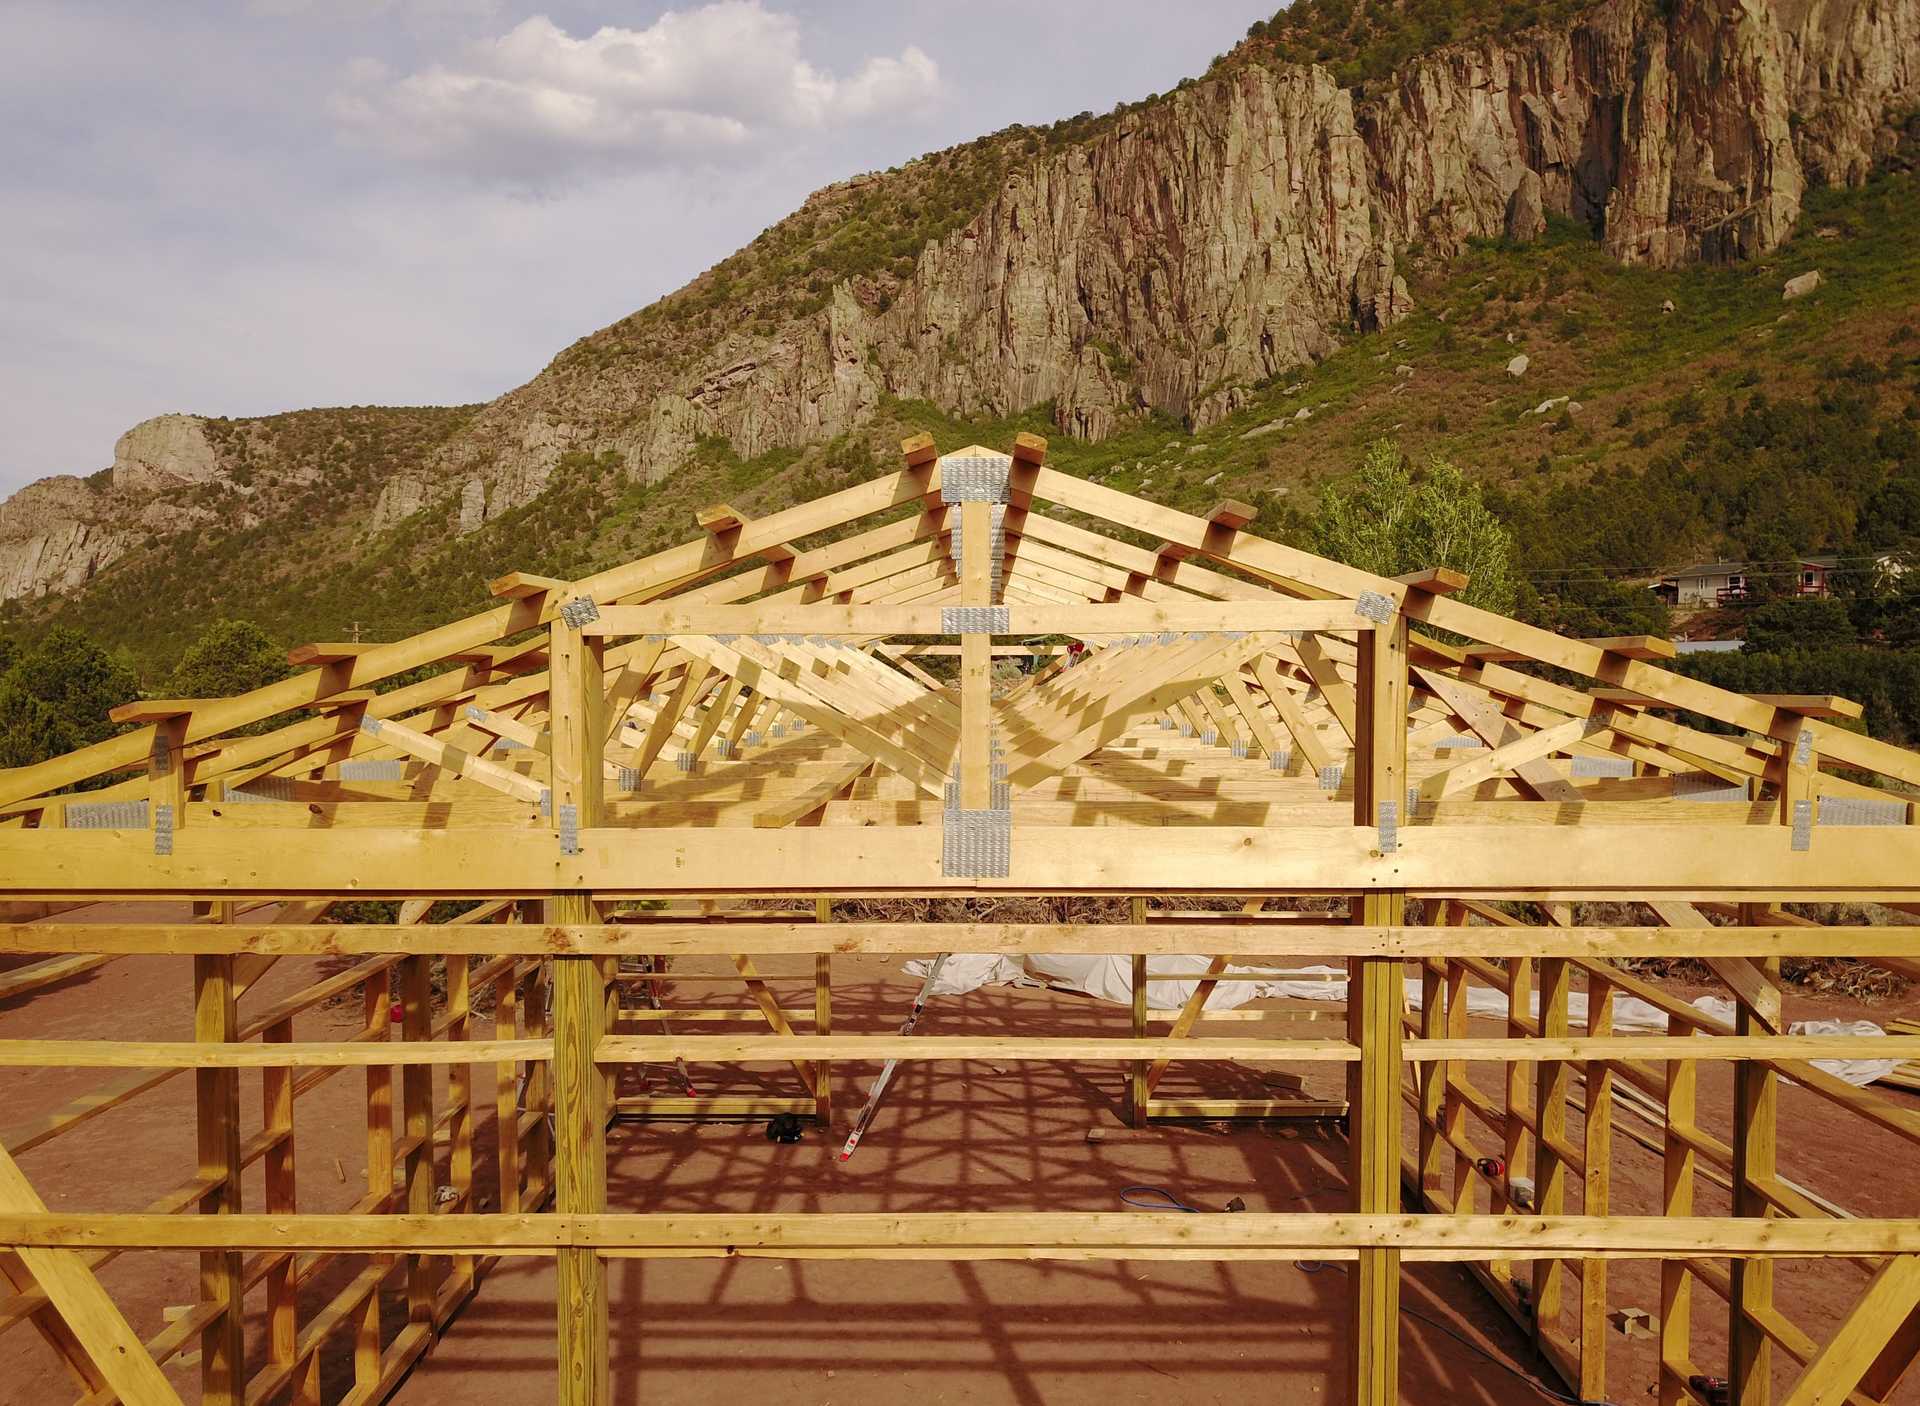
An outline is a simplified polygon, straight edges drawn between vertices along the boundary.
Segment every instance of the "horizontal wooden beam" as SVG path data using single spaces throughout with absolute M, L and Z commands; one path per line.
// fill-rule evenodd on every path
M 1920 894 L 1920 827 L 1815 828 L 1810 847 L 1795 850 L 1789 826 L 1745 827 L 1736 846 L 1721 827 L 1657 824 L 1599 827 L 1450 825 L 1403 828 L 1389 851 L 1374 827 L 1109 827 L 1094 845 L 1062 845 L 1045 831 L 1014 828 L 1008 874 L 998 879 L 947 877 L 940 826 L 848 827 L 833 830 L 581 829 L 578 854 L 535 843 L 516 830 L 302 830 L 297 842 L 266 846 L 249 829 L 185 828 L 174 834 L 171 854 L 156 854 L 147 830 L 0 830 L 0 893 L 15 898 L 146 893 L 247 895 L 521 897 L 579 888 L 608 895 L 704 892 L 1347 892 L 1397 887 L 1425 894 L 1581 897 L 1630 896 L 1911 902 Z
M 206 1249 L 544 1255 L 560 1248 L 665 1254 L 876 1257 L 892 1250 L 963 1259 L 994 1250 L 1064 1255 L 1184 1253 L 1203 1260 L 1247 1253 L 1276 1257 L 1350 1258 L 1361 1248 L 1398 1248 L 1408 1260 L 1453 1261 L 1491 1258 L 1671 1258 L 1700 1256 L 1758 1258 L 1904 1254 L 1920 1251 L 1920 1219 L 1805 1220 L 1708 1217 L 1277 1214 L 1196 1215 L 1138 1212 L 635 1213 L 625 1214 L 233 1215 L 44 1213 L 0 1215 L 0 1244 L 85 1249 Z
M 355 1067 L 398 1065 L 454 1065 L 484 1062 L 543 1061 L 551 1058 L 553 1042 L 538 1040 L 295 1043 L 287 1042 L 261 1044 L 18 1039 L 0 1041 L 0 1067 L 139 1068 L 222 1068 Z
M 1212 953 L 1247 957 L 1398 957 L 1409 960 L 1470 955 L 1484 958 L 1549 957 L 1595 960 L 1654 955 L 1665 957 L 1920 957 L 1920 926 L 1615 928 L 1534 926 L 1386 927 L 1261 919 L 1214 922 L 1168 921 L 1130 924 L 926 923 L 828 923 L 769 920 L 750 911 L 691 922 L 664 920 L 609 924 L 557 925 L 506 923 L 460 925 L 334 924 L 307 925 L 40 923 L 0 925 L 0 954 L 207 955 L 223 954 L 374 956 L 428 952 L 447 955 L 706 955 L 919 954 L 951 950 L 1011 954 L 1088 952 L 1157 955 Z
M 1239 602 L 1125 600 L 1108 604 L 1009 604 L 1005 635 L 1130 635 L 1168 632 L 1341 631 L 1371 630 L 1374 620 L 1356 613 L 1354 601 L 1298 601 L 1275 595 L 1271 601 Z M 936 604 L 875 604 L 681 605 L 670 601 L 657 604 L 600 607 L 599 618 L 584 625 L 586 633 L 604 635 L 710 635 L 934 636 L 952 634 L 944 619 L 946 608 Z

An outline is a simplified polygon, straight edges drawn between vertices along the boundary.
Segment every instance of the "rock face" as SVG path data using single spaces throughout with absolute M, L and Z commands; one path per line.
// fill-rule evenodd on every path
M 192 490 L 221 478 L 220 458 L 199 417 L 175 414 L 144 421 L 120 436 L 109 469 L 91 478 L 57 476 L 35 482 L 0 503 L 0 600 L 75 590 L 128 551 L 155 536 L 185 527 L 207 515 L 204 507 L 190 501 Z
M 1477 237 L 1536 238 L 1552 215 L 1587 223 L 1617 259 L 1663 266 L 1764 255 L 1790 233 L 1809 183 L 1861 181 L 1896 142 L 1891 117 L 1920 99 L 1920 0 L 1606 0 L 1564 25 L 1444 48 L 1408 62 L 1391 82 L 1369 91 L 1343 89 L 1321 67 L 1268 67 L 1236 57 L 1204 79 L 1115 118 L 1089 140 L 1023 158 L 971 222 L 923 248 L 908 268 L 818 286 L 807 314 L 741 315 L 697 333 L 638 315 L 577 343 L 534 380 L 489 405 L 426 462 L 396 466 L 368 520 L 375 531 L 430 508 L 468 532 L 540 494 L 567 453 L 614 454 L 630 477 L 656 482 L 685 461 L 702 436 L 721 436 L 743 457 L 829 438 L 867 423 L 884 397 L 923 398 L 954 414 L 1010 414 L 1047 401 L 1064 433 L 1100 439 L 1133 412 L 1153 408 L 1201 429 L 1238 409 L 1250 385 L 1327 354 L 1343 333 L 1388 327 L 1413 311 L 1405 274 L 1410 249 L 1445 259 Z M 129 522 L 220 474 L 199 421 L 174 415 L 136 427 L 117 445 L 110 493 L 66 479 L 33 486 L 0 509 L 0 593 L 66 588 L 126 549 Z M 803 215 L 885 182 L 870 176 L 816 194 Z
M 723 435 L 743 456 L 839 434 L 862 423 L 882 394 L 925 398 L 954 413 L 1010 413 L 1050 399 L 1063 432 L 1099 439 L 1130 411 L 1153 407 L 1201 428 L 1236 409 L 1244 386 L 1329 352 L 1337 329 L 1387 327 L 1412 310 L 1400 266 L 1409 245 L 1450 256 L 1476 236 L 1537 237 L 1550 212 L 1590 224 L 1618 259 L 1661 265 L 1762 255 L 1789 234 L 1809 180 L 1860 181 L 1890 146 L 1889 112 L 1920 95 L 1920 0 L 1677 0 L 1667 11 L 1635 0 L 1608 0 L 1565 27 L 1447 48 L 1411 62 L 1386 90 L 1358 100 L 1321 69 L 1238 65 L 1122 118 L 1096 139 L 1016 170 L 972 223 L 925 249 L 890 303 L 843 282 L 822 311 L 769 335 L 728 334 L 686 370 L 643 364 L 585 387 L 547 373 L 486 409 L 438 467 L 451 484 L 483 476 L 492 513 L 526 501 L 565 450 L 616 451 L 633 476 L 655 481 L 684 459 L 698 434 Z
M 1543 184 L 1538 173 L 1531 168 L 1526 168 L 1521 173 L 1518 181 L 1508 201 L 1504 231 L 1507 238 L 1515 242 L 1527 242 L 1539 237 L 1546 229 Z
M 211 480 L 219 473 L 218 456 L 205 431 L 205 420 L 185 414 L 168 414 L 139 423 L 122 435 L 115 445 L 111 474 L 112 487 L 118 491 L 154 493 Z

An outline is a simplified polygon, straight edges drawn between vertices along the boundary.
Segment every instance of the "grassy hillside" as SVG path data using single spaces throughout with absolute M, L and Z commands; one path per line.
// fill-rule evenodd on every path
M 1297 538 L 1320 484 L 1348 471 L 1368 441 L 1392 436 L 1416 459 L 1442 454 L 1490 486 L 1494 504 L 1517 531 L 1539 618 L 1578 627 L 1587 583 L 1716 553 L 1773 555 L 1899 545 L 1920 535 L 1920 249 L 1920 194 L 1910 173 L 1892 172 L 1862 190 L 1814 193 L 1797 236 L 1762 264 L 1660 271 L 1614 264 L 1580 227 L 1557 223 L 1537 245 L 1482 244 L 1445 265 L 1413 256 L 1416 313 L 1396 328 L 1354 339 L 1322 364 L 1274 379 L 1231 419 L 1196 436 L 1167 420 L 1143 416 L 1097 446 L 1052 436 L 1052 461 L 1063 469 L 1196 512 L 1229 495 L 1261 507 L 1260 530 Z M 652 487 L 626 482 L 610 460 L 571 456 L 541 497 L 464 538 L 452 531 L 453 503 L 438 503 L 364 546 L 348 541 L 348 523 L 365 510 L 377 466 L 405 468 L 468 411 L 311 412 L 224 427 L 232 453 L 309 466 L 311 477 L 280 514 L 253 528 L 166 541 L 113 567 L 76 600 L 12 604 L 0 628 L 29 635 L 58 619 L 128 651 L 145 677 L 159 677 L 212 615 L 247 615 L 287 642 L 341 638 L 357 620 L 365 638 L 391 638 L 484 605 L 486 580 L 513 568 L 572 576 L 690 538 L 694 508 L 721 499 L 757 515 L 890 466 L 901 435 L 930 429 L 944 445 L 1005 442 L 1016 428 L 1047 432 L 1048 406 L 997 422 L 954 420 L 924 403 L 890 402 L 870 430 L 826 444 L 742 460 L 720 441 L 704 442 L 687 469 Z M 1824 280 L 1813 296 L 1782 303 L 1783 282 L 1811 269 Z M 1531 364 L 1517 379 L 1505 367 L 1523 352 Z

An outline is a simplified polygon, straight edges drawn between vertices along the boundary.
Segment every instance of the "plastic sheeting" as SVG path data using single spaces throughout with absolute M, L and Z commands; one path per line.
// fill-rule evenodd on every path
M 1123 955 L 1028 955 L 1018 959 L 994 954 L 951 954 L 947 959 L 932 995 L 955 996 L 990 985 L 1040 985 L 1080 992 L 1101 1000 L 1131 1007 L 1131 958 Z M 1317 965 L 1279 970 L 1232 965 L 1207 998 L 1207 1010 L 1229 1010 L 1261 997 L 1325 1002 L 1345 1002 L 1348 976 L 1344 968 Z M 1666 1033 L 1669 1019 L 1662 1009 L 1632 996 L 1617 996 L 1614 1003 L 1613 1026 L 1617 1034 Z M 1894 1070 L 1901 1060 L 1813 1060 L 1814 1067 L 1856 1086 L 1868 1085 Z M 1884 1029 L 1869 1021 L 1812 1020 L 1792 1022 L 1789 1035 L 1884 1035 Z M 1146 961 L 1149 976 L 1200 977 L 1209 969 L 1210 959 L 1196 956 L 1153 956 Z M 1197 990 L 1198 980 L 1152 981 L 1148 1001 L 1156 1010 L 1183 1006 Z M 1503 1020 L 1507 1014 L 1507 995 L 1490 987 L 1468 986 L 1469 1014 Z M 1731 1034 L 1735 1012 L 1732 999 L 1703 995 L 1689 1004 L 1725 1025 Z M 1587 1014 L 1586 993 L 1570 992 L 1567 1016 L 1576 1033 L 1583 1030 Z M 1418 1011 L 1422 1003 L 1422 982 L 1415 977 L 1404 982 L 1408 1009 Z M 907 973 L 923 980 L 930 963 L 920 959 L 906 964 Z M 1540 1003 L 1535 992 L 1529 1013 L 1537 1019 Z

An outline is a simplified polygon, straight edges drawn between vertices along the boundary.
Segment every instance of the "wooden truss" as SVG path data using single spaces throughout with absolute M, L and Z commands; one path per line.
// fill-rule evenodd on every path
M 758 520 L 715 507 L 687 544 L 572 582 L 514 573 L 483 612 L 393 644 L 302 646 L 291 678 L 234 698 L 147 701 L 119 710 L 120 736 L 0 778 L 0 951 L 41 959 L 0 977 L 13 996 L 130 953 L 192 958 L 195 1040 L 0 1040 L 0 1065 L 114 1070 L 98 1094 L 7 1138 L 0 1162 L 0 1259 L 13 1289 L 0 1325 L 29 1321 L 69 1364 L 86 1400 L 175 1401 L 160 1365 L 198 1338 L 205 1401 L 319 1400 L 318 1351 L 336 1333 L 354 1341 L 355 1400 L 380 1400 L 502 1253 L 556 1258 L 562 1401 L 608 1401 L 606 1259 L 646 1254 L 1313 1257 L 1351 1262 L 1350 1400 L 1396 1401 L 1400 1262 L 1467 1261 L 1583 1397 L 1604 1392 L 1608 1261 L 1662 1261 L 1660 1400 L 1702 1399 L 1689 1331 L 1696 1284 L 1727 1300 L 1737 1400 L 1768 1401 L 1776 1349 L 1805 1368 L 1787 1402 L 1884 1401 L 1920 1344 L 1920 1220 L 1848 1217 L 1778 1173 L 1776 1087 L 1786 1076 L 1885 1133 L 1920 1142 L 1920 1116 L 1812 1068 L 1821 1057 L 1920 1057 L 1920 1039 L 1792 1035 L 1782 1028 L 1781 957 L 1855 955 L 1920 974 L 1920 929 L 1822 926 L 1779 905 L 1920 902 L 1920 835 L 1901 787 L 1920 786 L 1920 757 L 1861 735 L 1846 699 L 1735 695 L 1661 668 L 1672 647 L 1654 638 L 1570 640 L 1464 604 L 1457 572 L 1382 578 L 1255 535 L 1245 504 L 1193 517 L 1047 467 L 1044 441 L 1019 435 L 1009 453 L 908 440 L 899 471 Z M 1120 1065 L 1133 1118 L 1342 1114 L 1350 1123 L 1348 1215 L 632 1215 L 606 1204 L 609 1115 L 829 1115 L 837 1059 L 1083 1059 Z M 832 1020 L 833 956 L 955 950 L 1129 954 L 1134 970 L 1131 1035 L 1073 1039 L 837 1033 Z M 200 1166 L 179 1192 L 138 1215 L 49 1211 L 14 1159 L 189 1068 L 195 1070 Z M 1346 1028 L 1333 1038 L 1203 1034 L 1206 994 L 1237 962 L 1317 957 L 1347 962 Z M 291 1154 L 295 1096 L 349 1066 L 367 1079 L 369 1185 L 350 1215 L 300 1213 Z M 1076 925 L 835 922 L 836 898 L 977 895 L 1126 895 L 1130 921 Z M 120 1252 L 167 1247 L 202 1254 L 201 1297 L 186 1316 L 143 1343 L 101 1289 L 94 1270 Z M 1345 1068 L 1345 1100 L 1173 1098 L 1160 1086 L 1176 1060 Z M 1872 1266 L 1855 1308 L 1823 1343 L 1793 1324 L 1774 1297 L 1777 1260 L 1843 1256 Z M 613 1096 L 615 1068 L 767 1064 L 787 1092 Z M 1703 957 L 1738 1003 L 1734 1022 L 1712 1021 L 1615 965 L 1648 954 Z M 1657 1216 L 1608 1213 L 1615 1110 L 1647 1122 L 1620 1130 L 1662 1158 L 1667 1188 Z M 249 1020 L 238 1001 L 275 959 L 323 953 L 357 963 Z M 689 979 L 739 983 L 750 1005 L 664 1008 L 659 962 L 713 961 Z M 1700 1128 L 1693 1095 L 1700 1060 L 1734 1063 L 1737 1122 L 1730 1142 Z M 474 1173 L 475 1067 L 495 1069 L 498 1180 L 483 1212 Z M 357 989 L 367 1016 L 355 1040 L 295 1042 L 298 1011 Z M 1212 957 L 1193 1000 L 1155 1008 L 1149 956 Z M 298 1286 L 341 1255 L 368 1266 L 323 1312 L 298 1319 Z M 246 1380 L 244 1293 L 266 1281 L 268 1365 Z M 1658 926 L 1574 927 L 1574 900 L 1643 903 Z M 238 1140 L 239 1076 L 258 1068 L 269 1117 L 259 1140 Z M 1668 1034 L 1615 1034 L 1620 992 L 1668 1012 Z M 103 903 L 133 897 L 187 904 L 176 923 L 122 923 Z M 324 922 L 341 898 L 401 900 L 394 923 Z M 1466 1001 L 1476 987 L 1505 993 L 1504 1033 L 1475 1032 Z M 1701 1177 L 1732 1189 L 1732 1215 L 1695 1214 Z M 240 1172 L 266 1163 L 266 1205 L 241 1206 Z M 381 1293 L 405 1295 L 407 1328 L 383 1337 Z M 453 1070 L 451 1107 L 434 1115 L 432 1065 Z M 479 901 L 448 922 L 427 922 L 439 900 Z M 1402 1148 L 1402 1101 L 1416 1110 L 1417 1145 Z M 434 1018 L 432 964 L 443 963 L 448 997 Z M 472 996 L 493 993 L 491 1029 L 480 1030 Z

